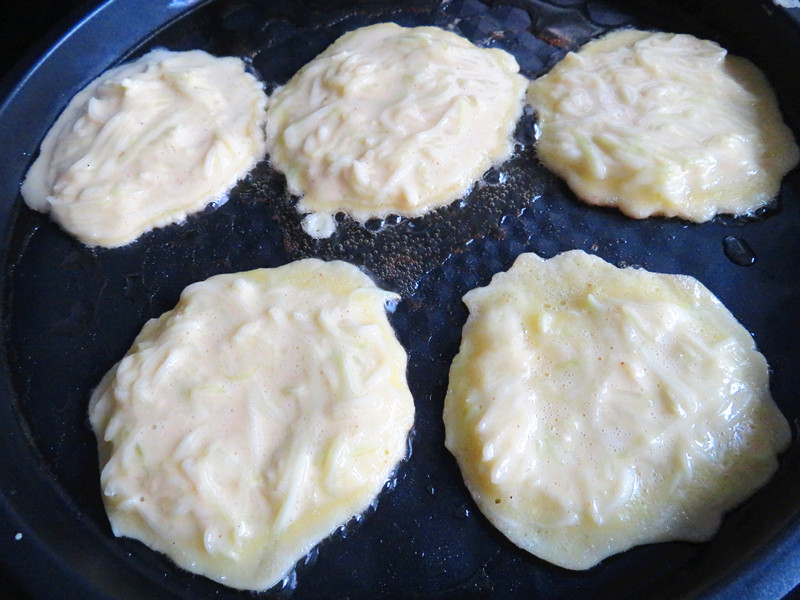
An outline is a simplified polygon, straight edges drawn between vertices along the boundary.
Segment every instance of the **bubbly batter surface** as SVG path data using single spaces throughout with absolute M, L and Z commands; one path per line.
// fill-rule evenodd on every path
M 179 566 L 239 589 L 265 590 L 275 585 L 313 546 L 372 503 L 407 450 L 407 438 L 414 419 L 414 404 L 406 382 L 406 355 L 386 317 L 385 304 L 398 296 L 377 288 L 365 274 L 347 263 L 307 259 L 283 267 L 216 276 L 186 288 L 174 309 L 147 323 L 124 358 L 106 375 L 90 400 L 89 415 L 98 440 L 104 501 L 114 534 L 136 538 L 173 559 Z
M 570 251 L 546 261 L 533 254 L 522 254 L 508 272 L 496 275 L 489 286 L 468 292 L 464 298 L 470 312 L 459 352 L 452 365 L 444 412 L 447 448 L 456 456 L 468 489 L 487 518 L 514 543 L 545 560 L 570 569 L 588 569 L 610 555 L 640 544 L 669 540 L 703 541 L 715 534 L 723 514 L 759 489 L 777 470 L 776 454 L 787 448 L 791 437 L 788 424 L 770 397 L 767 362 L 755 348 L 751 336 L 704 286 L 689 276 L 655 274 L 642 270 L 617 268 L 581 251 Z
M 240 58 L 218 58 L 201 51 L 173 52 L 159 49 L 99 76 L 73 98 L 41 143 L 40 155 L 31 167 L 22 186 L 22 196 L 32 209 L 50 213 L 58 224 L 87 245 L 114 247 L 128 244 L 147 231 L 176 222 L 214 202 L 224 202 L 226 192 L 262 158 L 266 152 L 264 126 L 267 99 L 260 83 L 248 72 Z
M 729 55 L 718 44 L 688 36 L 623 29 L 585 45 L 578 53 L 569 53 L 550 73 L 532 82 L 526 95 L 538 114 L 542 134 L 537 144 L 537 155 L 546 166 L 564 178 L 575 193 L 589 204 L 616 206 L 627 215 L 638 218 L 660 215 L 704 222 L 721 213 L 747 215 L 771 201 L 777 195 L 782 177 L 797 163 L 800 154 L 790 129 L 784 124 L 775 96 L 763 74 L 750 61 Z
M 305 223 L 307 233 L 320 238 L 333 232 L 332 215 L 342 210 L 360 221 L 389 215 L 418 216 L 458 199 L 488 167 L 507 158 L 513 149 L 511 135 L 521 113 L 527 80 L 519 74 L 516 60 L 503 50 L 479 48 L 460 36 L 436 27 L 404 28 L 388 22 L 348 32 L 298 72 L 286 85 L 272 93 L 269 102 L 267 132 L 270 160 L 286 176 L 290 191 L 299 196 L 298 211 L 313 214 Z

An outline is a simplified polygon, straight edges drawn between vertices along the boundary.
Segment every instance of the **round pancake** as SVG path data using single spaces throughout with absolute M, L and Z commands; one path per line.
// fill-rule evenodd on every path
M 469 491 L 486 517 L 515 544 L 541 558 L 568 569 L 588 569 L 606 557 L 636 545 L 667 540 L 703 541 L 715 534 L 723 514 L 759 489 L 777 470 L 776 455 L 790 444 L 790 427 L 770 397 L 767 362 L 755 348 L 751 336 L 707 289 L 692 277 L 618 268 L 581 251 L 570 251 L 546 261 L 533 254 L 522 254 L 508 272 L 496 275 L 489 286 L 470 291 L 463 298 L 470 311 L 459 352 L 452 364 L 444 411 L 447 448 L 455 455 Z
M 386 317 L 385 305 L 398 297 L 376 287 L 366 275 L 348 263 L 308 259 L 276 268 L 220 275 L 186 287 L 176 307 L 146 324 L 125 357 L 108 372 L 92 396 L 88 414 L 98 440 L 104 503 L 115 535 L 135 538 L 166 554 L 181 567 L 235 588 L 265 590 L 278 583 L 315 544 L 370 506 L 407 451 L 407 438 L 414 419 L 414 404 L 406 382 L 406 355 Z
M 509 157 L 514 146 L 510 137 L 521 114 L 527 80 L 519 74 L 515 58 L 500 49 L 480 49 L 459 35 L 434 27 L 404 28 L 392 23 L 381 23 L 348 32 L 304 67 L 288 83 L 270 95 L 267 128 L 268 148 L 272 164 L 286 175 L 290 191 L 301 197 L 297 207 L 301 213 L 313 213 L 306 222 L 306 231 L 319 238 L 332 235 L 331 215 L 342 210 L 360 221 L 389 215 L 418 216 L 458 199 L 491 166 Z
M 783 122 L 775 96 L 763 74 L 750 61 L 729 55 L 718 44 L 689 36 L 621 29 L 587 44 L 576 53 L 570 53 L 547 74 L 531 83 L 526 97 L 538 114 L 541 133 L 536 152 L 543 164 L 566 180 L 578 197 L 591 204 L 614 206 L 635 219 L 658 215 L 705 222 L 719 213 L 748 216 L 777 196 L 782 178 L 798 161 L 800 154 L 790 129 Z
M 199 50 L 179 52 L 157 49 L 134 61 L 108 71 L 96 79 L 74 97 L 46 135 L 38 157 L 29 170 L 21 190 L 25 202 L 36 211 L 48 212 L 60 226 L 87 245 L 111 247 L 126 245 L 153 228 L 179 222 L 213 202 L 225 202 L 225 193 L 265 155 L 264 126 L 267 97 L 260 82 L 245 70 L 245 64 L 239 58 L 217 58 Z

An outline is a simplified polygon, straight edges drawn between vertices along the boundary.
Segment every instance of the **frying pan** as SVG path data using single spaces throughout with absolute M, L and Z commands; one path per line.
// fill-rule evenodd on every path
M 526 112 L 516 133 L 517 150 L 510 160 L 487 173 L 466 198 L 423 218 L 371 220 L 362 226 L 339 214 L 335 236 L 315 242 L 303 234 L 283 177 L 263 163 L 231 192 L 229 202 L 115 250 L 86 248 L 20 202 L 18 187 L 45 131 L 75 92 L 110 66 L 158 46 L 246 57 L 270 91 L 345 31 L 379 21 L 447 26 L 482 45 L 502 47 L 515 55 L 527 77 L 543 74 L 567 51 L 610 29 L 628 26 L 685 32 L 713 40 L 757 62 L 773 83 L 788 123 L 799 136 L 800 19 L 768 0 L 747 0 L 734 6 L 722 0 L 620 3 L 597 0 L 467 0 L 395 2 L 318 0 L 107 0 L 83 15 L 11 84 L 0 110 L 0 229 L 3 343 L 0 347 L 0 562 L 36 598 L 188 599 L 252 597 L 183 571 L 134 540 L 113 538 L 101 502 L 95 442 L 85 417 L 89 394 L 105 371 L 122 356 L 145 321 L 172 307 L 184 286 L 217 273 L 273 266 L 306 256 L 346 259 L 364 268 L 382 285 L 404 295 L 391 320 L 409 354 L 409 382 L 418 411 L 409 454 L 372 508 L 320 544 L 281 585 L 261 595 L 266 598 L 653 598 L 781 598 L 800 581 L 800 455 L 798 449 L 800 330 L 800 172 L 790 172 L 775 203 L 750 219 L 718 218 L 701 226 L 673 219 L 630 220 L 613 210 L 581 205 L 562 183 L 538 164 L 533 149 L 534 115 Z M 510 266 L 519 252 L 532 251 L 547 256 L 578 247 L 617 264 L 692 275 L 709 287 L 750 331 L 771 365 L 773 396 L 794 427 L 794 441 L 773 481 L 726 517 L 719 533 L 708 544 L 668 543 L 637 547 L 584 572 L 566 571 L 530 556 L 505 540 L 476 509 L 444 444 L 441 414 L 449 364 L 457 350 L 466 313 L 460 296 Z

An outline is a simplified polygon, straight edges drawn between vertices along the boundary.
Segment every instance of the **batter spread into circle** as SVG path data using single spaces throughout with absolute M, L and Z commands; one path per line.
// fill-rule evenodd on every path
M 157 49 L 134 61 L 105 72 L 75 96 L 46 135 L 38 157 L 29 170 L 21 190 L 26 203 L 35 210 L 49 213 L 58 224 L 87 245 L 111 247 L 126 245 L 153 228 L 179 222 L 213 202 L 224 202 L 226 192 L 266 154 L 264 126 L 267 97 L 260 82 L 245 70 L 245 64 L 239 58 L 215 57 L 199 50 L 179 52 Z
M 460 198 L 487 168 L 509 157 L 513 148 L 511 136 L 522 109 L 527 80 L 519 74 L 516 60 L 503 50 L 478 48 L 464 38 L 436 27 L 404 28 L 392 23 L 381 23 L 346 33 L 298 72 L 287 84 L 274 92 L 269 99 L 267 132 L 270 161 L 285 174 L 291 192 L 301 197 L 296 208 L 303 213 L 311 213 L 305 224 L 306 231 L 318 238 L 333 234 L 332 215 L 342 210 L 360 221 L 392 214 L 414 217 Z
M 136 538 L 173 559 L 179 566 L 238 589 L 266 590 L 279 582 L 300 558 L 334 530 L 369 507 L 407 451 L 407 438 L 414 419 L 414 404 L 406 382 L 406 355 L 386 317 L 385 304 L 398 296 L 377 288 L 367 276 L 350 264 L 307 259 L 281 267 L 220 275 L 187 287 L 174 309 L 147 323 L 126 355 L 104 378 L 90 400 L 89 415 L 98 440 L 104 501 L 114 534 Z
M 590 204 L 614 206 L 629 216 L 639 218 L 660 215 L 704 222 L 721 213 L 747 215 L 770 202 L 778 193 L 782 177 L 799 161 L 800 153 L 788 126 L 783 122 L 774 93 L 758 68 L 744 58 L 731 56 L 716 43 L 681 34 L 620 30 L 585 45 L 578 53 L 570 53 L 546 75 L 530 83 L 527 98 L 538 114 L 541 134 L 536 151 L 543 164 L 562 177 L 579 197 Z
M 632 268 L 620 269 L 582 251 L 570 251 L 546 261 L 533 254 L 522 254 L 508 272 L 496 275 L 488 286 L 471 291 L 463 298 L 470 311 L 459 352 L 452 364 L 444 411 L 447 447 L 456 457 L 469 491 L 490 521 L 514 543 L 541 558 L 570 569 L 588 569 L 606 557 L 636 545 L 667 540 L 707 541 L 717 530 L 723 514 L 746 499 L 772 476 L 778 467 L 776 455 L 789 446 L 790 428 L 770 396 L 767 364 L 747 331 L 703 285 L 689 276 L 658 274 Z

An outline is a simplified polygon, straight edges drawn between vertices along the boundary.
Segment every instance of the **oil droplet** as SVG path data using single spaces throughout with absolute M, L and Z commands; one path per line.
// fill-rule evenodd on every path
M 470 514 L 469 510 L 466 506 L 462 505 L 455 512 L 455 518 L 462 520 L 469 518 Z
M 483 180 L 486 184 L 491 185 L 498 185 L 506 183 L 507 179 L 507 175 L 495 167 L 492 167 L 484 173 Z
M 745 267 L 753 265 L 756 261 L 756 256 L 754 252 L 747 242 L 740 238 L 735 236 L 730 235 L 723 238 L 723 247 L 725 255 L 736 265 Z
M 372 232 L 377 232 L 381 230 L 385 224 L 385 220 L 378 218 L 370 218 L 364 223 L 364 227 L 368 230 Z

